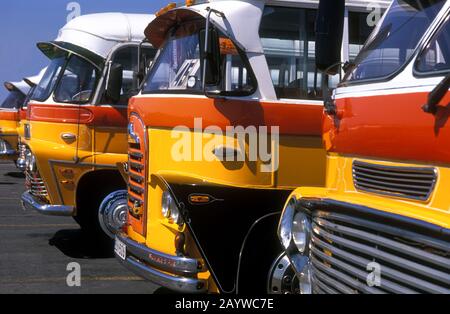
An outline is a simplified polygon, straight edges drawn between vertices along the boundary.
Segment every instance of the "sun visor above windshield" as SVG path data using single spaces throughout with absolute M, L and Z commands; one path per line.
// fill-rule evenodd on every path
M 79 56 L 84 59 L 94 64 L 100 69 L 105 61 L 102 57 L 88 50 L 78 46 L 65 42 L 59 42 L 53 41 L 51 42 L 45 42 L 37 43 L 38 49 L 46 56 L 50 59 L 53 59 L 64 56 L 68 53 L 72 53 Z
M 5 82 L 4 85 L 6 89 L 10 92 L 14 91 L 18 91 L 25 95 L 29 93 L 30 87 L 29 85 L 22 81 L 20 82 Z
M 159 48 L 163 44 L 169 30 L 175 26 L 184 22 L 193 20 L 198 19 L 203 19 L 202 15 L 192 10 L 188 9 L 175 9 L 177 10 L 172 10 L 154 19 L 147 27 L 144 32 L 147 39 L 154 47 Z
M 184 7 L 173 9 L 155 18 L 147 27 L 145 31 L 146 38 L 155 48 L 160 48 L 172 28 L 184 22 L 199 19 L 205 20 L 208 14 L 210 8 L 223 13 L 224 18 L 217 14 L 211 14 L 211 23 L 222 32 L 232 39 L 244 52 L 264 53 L 259 36 L 259 27 L 264 5 L 264 1 L 249 0 L 247 1 L 237 1 L 231 0 L 229 1 L 220 1 L 188 7 Z

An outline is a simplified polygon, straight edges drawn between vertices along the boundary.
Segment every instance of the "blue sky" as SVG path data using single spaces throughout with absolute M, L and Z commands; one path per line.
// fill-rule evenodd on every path
M 66 23 L 68 15 L 73 12 L 67 10 L 68 4 L 72 2 L 78 3 L 82 15 L 91 13 L 106 12 L 144 13 L 153 14 L 171 1 L 167 0 L 45 0 L 16 0 L 12 1 L 3 1 L 0 16 L 0 28 L 2 32 L 2 37 L 0 48 L 0 102 L 6 97 L 7 91 L 3 87 L 3 82 L 20 80 L 24 77 L 37 74 L 41 68 L 47 64 L 47 60 L 36 47 L 36 42 L 52 40 L 56 37 L 60 28 Z

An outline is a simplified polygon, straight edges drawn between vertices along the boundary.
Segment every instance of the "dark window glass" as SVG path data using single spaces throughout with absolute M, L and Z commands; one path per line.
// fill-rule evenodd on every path
M 438 33 L 435 37 L 430 44 L 421 55 L 418 60 L 417 66 L 417 70 L 421 72 L 437 72 L 446 71 L 450 70 L 450 23 L 448 20 L 443 27 Z
M 62 75 L 55 92 L 55 101 L 67 103 L 85 103 L 89 102 L 93 94 L 97 79 L 97 70 L 91 63 L 75 55 L 72 55 L 69 60 Z
M 415 50 L 420 40 L 442 7 L 445 2 L 444 0 L 394 0 L 382 23 L 370 37 L 354 62 L 354 67 L 345 77 L 345 81 L 352 81 L 372 79 L 385 77 L 393 73 L 403 66 L 409 59 Z
M 368 13 L 358 12 L 349 12 L 349 49 L 349 61 L 353 62 L 367 39 L 375 28 L 375 22 Z M 374 10 L 379 10 L 378 8 Z
M 0 107 L 0 109 L 18 109 L 24 103 L 25 99 L 26 96 L 22 93 L 16 90 L 12 90 L 14 91 L 9 92 L 9 94 L 5 100 L 3 102 Z
M 31 99 L 38 101 L 43 101 L 47 100 L 53 91 L 58 79 L 62 69 L 66 62 L 66 56 L 62 56 L 52 60 L 41 80 L 34 90 Z
M 265 7 L 259 31 L 275 90 L 278 98 L 309 99 L 321 99 L 321 76 L 316 72 L 315 63 L 315 27 L 316 11 L 308 9 L 273 7 Z
M 138 83 L 137 74 L 139 70 L 138 65 L 138 46 L 129 46 L 120 49 L 115 53 L 112 59 L 112 63 L 122 65 L 123 69 L 123 77 L 121 93 L 121 98 L 116 105 L 127 105 L 129 99 L 139 88 Z M 156 53 L 156 49 L 148 47 L 142 47 L 143 56 L 141 62 L 142 67 L 147 68 L 153 60 Z M 101 103 L 105 104 L 110 102 L 105 96 Z

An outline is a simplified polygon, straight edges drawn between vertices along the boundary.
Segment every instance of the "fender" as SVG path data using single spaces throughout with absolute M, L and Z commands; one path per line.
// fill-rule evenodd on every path
M 167 174 L 152 175 L 151 179 L 161 183 L 172 195 L 177 203 L 189 230 L 193 237 L 209 269 L 222 293 L 235 293 L 240 251 L 251 228 L 260 218 L 268 214 L 279 212 L 283 207 L 292 190 L 285 190 L 239 187 L 208 182 L 204 180 L 187 176 Z M 201 202 L 192 201 L 199 197 L 203 200 Z

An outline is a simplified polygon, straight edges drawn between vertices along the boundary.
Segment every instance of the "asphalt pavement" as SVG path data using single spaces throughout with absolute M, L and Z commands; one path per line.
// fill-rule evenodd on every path
M 24 189 L 24 178 L 12 162 L 0 161 L 0 294 L 11 293 L 30 293 L 34 294 L 49 293 L 77 294 L 82 293 L 90 293 L 101 294 L 106 293 L 133 294 L 140 293 L 147 294 L 165 292 L 157 286 L 141 279 L 122 267 L 113 256 L 111 243 L 102 243 L 85 234 L 71 217 L 52 217 L 44 216 L 36 212 L 24 211 L 20 203 L 20 197 Z

